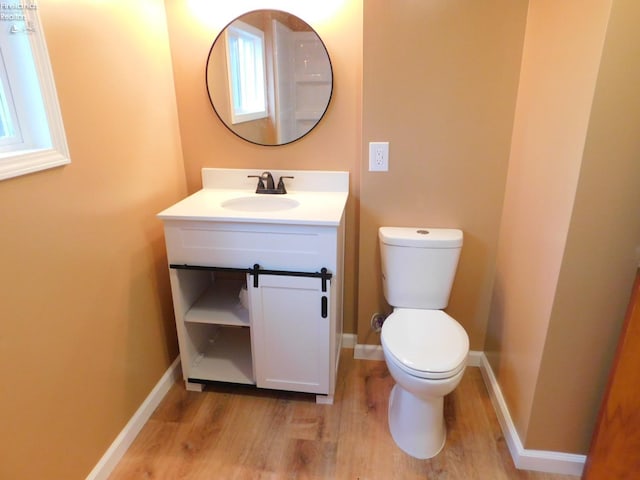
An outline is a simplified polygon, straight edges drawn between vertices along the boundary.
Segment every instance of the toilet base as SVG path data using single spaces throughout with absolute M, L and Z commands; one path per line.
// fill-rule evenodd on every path
M 427 459 L 435 456 L 443 449 L 446 439 L 446 430 L 443 413 L 444 397 L 419 398 L 395 384 L 390 394 L 388 412 L 388 421 L 391 434 L 398 447 L 411 456 L 420 459 Z

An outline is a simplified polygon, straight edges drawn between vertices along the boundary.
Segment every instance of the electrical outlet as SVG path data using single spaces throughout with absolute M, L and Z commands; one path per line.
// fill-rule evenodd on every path
M 383 172 L 389 170 L 389 142 L 369 142 L 369 171 L 374 171 Z

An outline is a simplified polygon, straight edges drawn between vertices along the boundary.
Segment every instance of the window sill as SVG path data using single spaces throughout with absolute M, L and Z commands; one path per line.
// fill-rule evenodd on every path
M 56 148 L 46 148 L 48 149 L 24 150 L 18 153 L 11 152 L 0 154 L 0 180 L 6 179 L 39 171 L 64 165 L 71 163 L 68 152 L 55 149 Z

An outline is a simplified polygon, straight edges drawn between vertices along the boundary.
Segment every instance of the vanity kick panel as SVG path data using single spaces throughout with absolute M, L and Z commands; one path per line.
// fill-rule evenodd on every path
M 326 266 L 330 268 L 335 267 L 327 264 L 327 259 L 333 257 L 327 252 L 335 249 L 335 234 L 331 235 L 321 229 L 295 230 L 284 228 L 280 231 L 272 231 L 230 228 L 211 229 L 194 225 L 176 227 L 167 225 L 165 232 L 170 264 L 178 264 L 242 268 L 247 268 L 247 259 L 251 257 L 251 263 L 257 263 L 266 268 L 279 269 L 306 269 L 313 270 Z

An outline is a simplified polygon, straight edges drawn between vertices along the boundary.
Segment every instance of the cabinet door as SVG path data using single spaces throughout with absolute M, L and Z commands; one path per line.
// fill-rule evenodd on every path
M 283 276 L 260 274 L 258 288 L 253 286 L 253 277 L 248 285 L 251 308 L 251 336 L 257 387 L 323 394 L 327 394 L 329 389 L 330 365 L 330 281 L 326 280 L 326 291 L 322 292 L 322 280 L 318 278 Z

